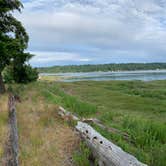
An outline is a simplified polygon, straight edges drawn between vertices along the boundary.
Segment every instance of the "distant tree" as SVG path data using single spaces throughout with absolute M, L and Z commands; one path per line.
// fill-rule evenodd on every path
M 76 65 L 62 66 L 58 66 L 48 67 L 38 68 L 38 71 L 41 73 L 48 73 L 69 72 L 86 72 L 103 71 L 126 71 L 143 70 L 151 70 L 162 69 L 166 69 L 166 63 L 126 63 L 128 64 L 123 63 L 121 64 L 107 64 L 89 65 Z
M 2 72 L 6 66 L 12 64 L 10 63 L 20 62 L 16 65 L 22 66 L 21 65 L 23 66 L 26 61 L 30 58 L 33 56 L 27 53 L 24 53 L 24 51 L 27 47 L 28 41 L 29 39 L 27 34 L 24 28 L 20 22 L 12 15 L 12 11 L 16 10 L 21 11 L 22 6 L 23 7 L 20 1 L 18 0 L 0 0 L 0 93 L 1 93 L 5 92 L 5 88 L 2 76 Z

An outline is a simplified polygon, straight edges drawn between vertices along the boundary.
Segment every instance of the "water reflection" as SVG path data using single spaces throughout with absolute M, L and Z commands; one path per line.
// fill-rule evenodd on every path
M 79 73 L 59 73 L 55 74 L 43 73 L 41 75 L 54 77 L 55 76 L 61 79 L 60 80 L 60 81 L 67 82 L 81 81 L 88 80 L 102 81 L 107 80 L 141 80 L 145 81 L 160 80 L 165 80 L 166 78 L 166 70 L 153 70 L 151 71 L 133 71 L 115 72 L 97 72 Z

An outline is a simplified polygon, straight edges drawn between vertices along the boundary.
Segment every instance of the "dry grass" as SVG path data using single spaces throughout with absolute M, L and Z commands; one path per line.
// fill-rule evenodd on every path
M 52 81 L 60 81 L 62 78 L 58 76 L 40 76 L 39 80 L 51 82 Z
M 2 95 L 4 96 L 0 96 L 0 166 L 2 161 L 2 160 L 4 156 L 5 141 L 7 140 L 8 126 L 8 120 L 7 105 L 7 95 Z
M 19 130 L 20 158 L 19 156 L 20 165 L 25 166 L 31 166 L 29 165 L 38 166 L 68 166 L 72 165 L 71 159 L 73 152 L 77 146 L 79 142 L 79 140 L 72 129 L 60 119 L 57 115 L 57 111 L 56 105 L 51 104 L 47 103 L 41 95 L 39 91 L 32 88 L 27 91 L 22 93 L 22 102 L 17 105 L 18 124 Z

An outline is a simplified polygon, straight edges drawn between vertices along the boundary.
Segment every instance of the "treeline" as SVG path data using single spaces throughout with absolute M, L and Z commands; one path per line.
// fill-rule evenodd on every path
M 38 68 L 38 71 L 41 73 L 58 73 L 63 72 L 61 73 L 70 72 L 87 72 L 104 71 L 126 71 L 143 70 L 151 70 L 162 69 L 166 69 L 166 63 L 128 63 L 126 64 L 106 64 L 88 65 L 78 65 L 60 66 L 46 67 Z

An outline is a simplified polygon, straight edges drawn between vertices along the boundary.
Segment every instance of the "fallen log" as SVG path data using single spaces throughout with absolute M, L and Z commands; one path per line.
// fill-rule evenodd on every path
M 111 127 L 107 127 L 101 123 L 101 121 L 95 118 L 91 118 L 89 119 L 82 119 L 82 122 L 88 123 L 88 124 L 92 123 L 98 126 L 102 129 L 107 131 L 111 133 L 117 134 L 121 136 L 127 141 L 133 143 L 135 142 L 129 138 L 131 137 L 125 132 L 123 132 L 115 128 Z
M 125 152 L 119 147 L 114 144 L 110 141 L 105 138 L 100 134 L 96 131 L 89 125 L 86 123 L 91 123 L 91 122 L 98 125 L 99 126 L 104 129 L 109 129 L 109 131 L 114 133 L 118 133 L 124 136 L 124 138 L 128 139 L 129 135 L 128 137 L 127 133 L 123 133 L 120 131 L 116 129 L 112 128 L 108 128 L 101 124 L 99 120 L 91 118 L 92 119 L 79 119 L 78 117 L 67 111 L 62 107 L 59 107 L 59 111 L 58 113 L 64 120 L 68 121 L 72 120 L 77 121 L 77 126 L 75 127 L 77 131 L 78 131 L 80 135 L 87 144 L 88 146 L 92 151 L 94 158 L 97 158 L 99 166 L 147 166 L 147 165 L 140 162 L 133 156 Z
M 98 159 L 99 166 L 146 166 L 146 165 L 140 162 L 133 156 L 125 152 L 119 147 L 114 144 L 110 141 L 109 141 L 92 128 L 91 126 L 85 123 L 78 121 L 78 123 L 76 127 L 77 131 L 79 132 L 81 136 L 85 141 L 92 151 L 93 155 Z
M 59 109 L 58 114 L 66 121 L 74 120 L 75 121 L 79 121 L 80 119 L 76 116 L 69 112 L 64 109 L 63 107 L 59 106 Z
M 84 118 L 80 119 L 76 116 L 64 109 L 63 107 L 59 106 L 59 110 L 58 114 L 66 121 L 72 121 L 70 120 L 76 121 L 80 121 L 90 124 L 88 123 L 93 123 L 100 127 L 100 128 L 105 130 L 111 133 L 117 134 L 122 136 L 125 140 L 129 142 L 133 143 L 135 142 L 131 140 L 129 135 L 128 134 L 117 129 L 112 127 L 107 127 L 101 123 L 101 121 L 95 118 L 90 118 L 88 119 Z

